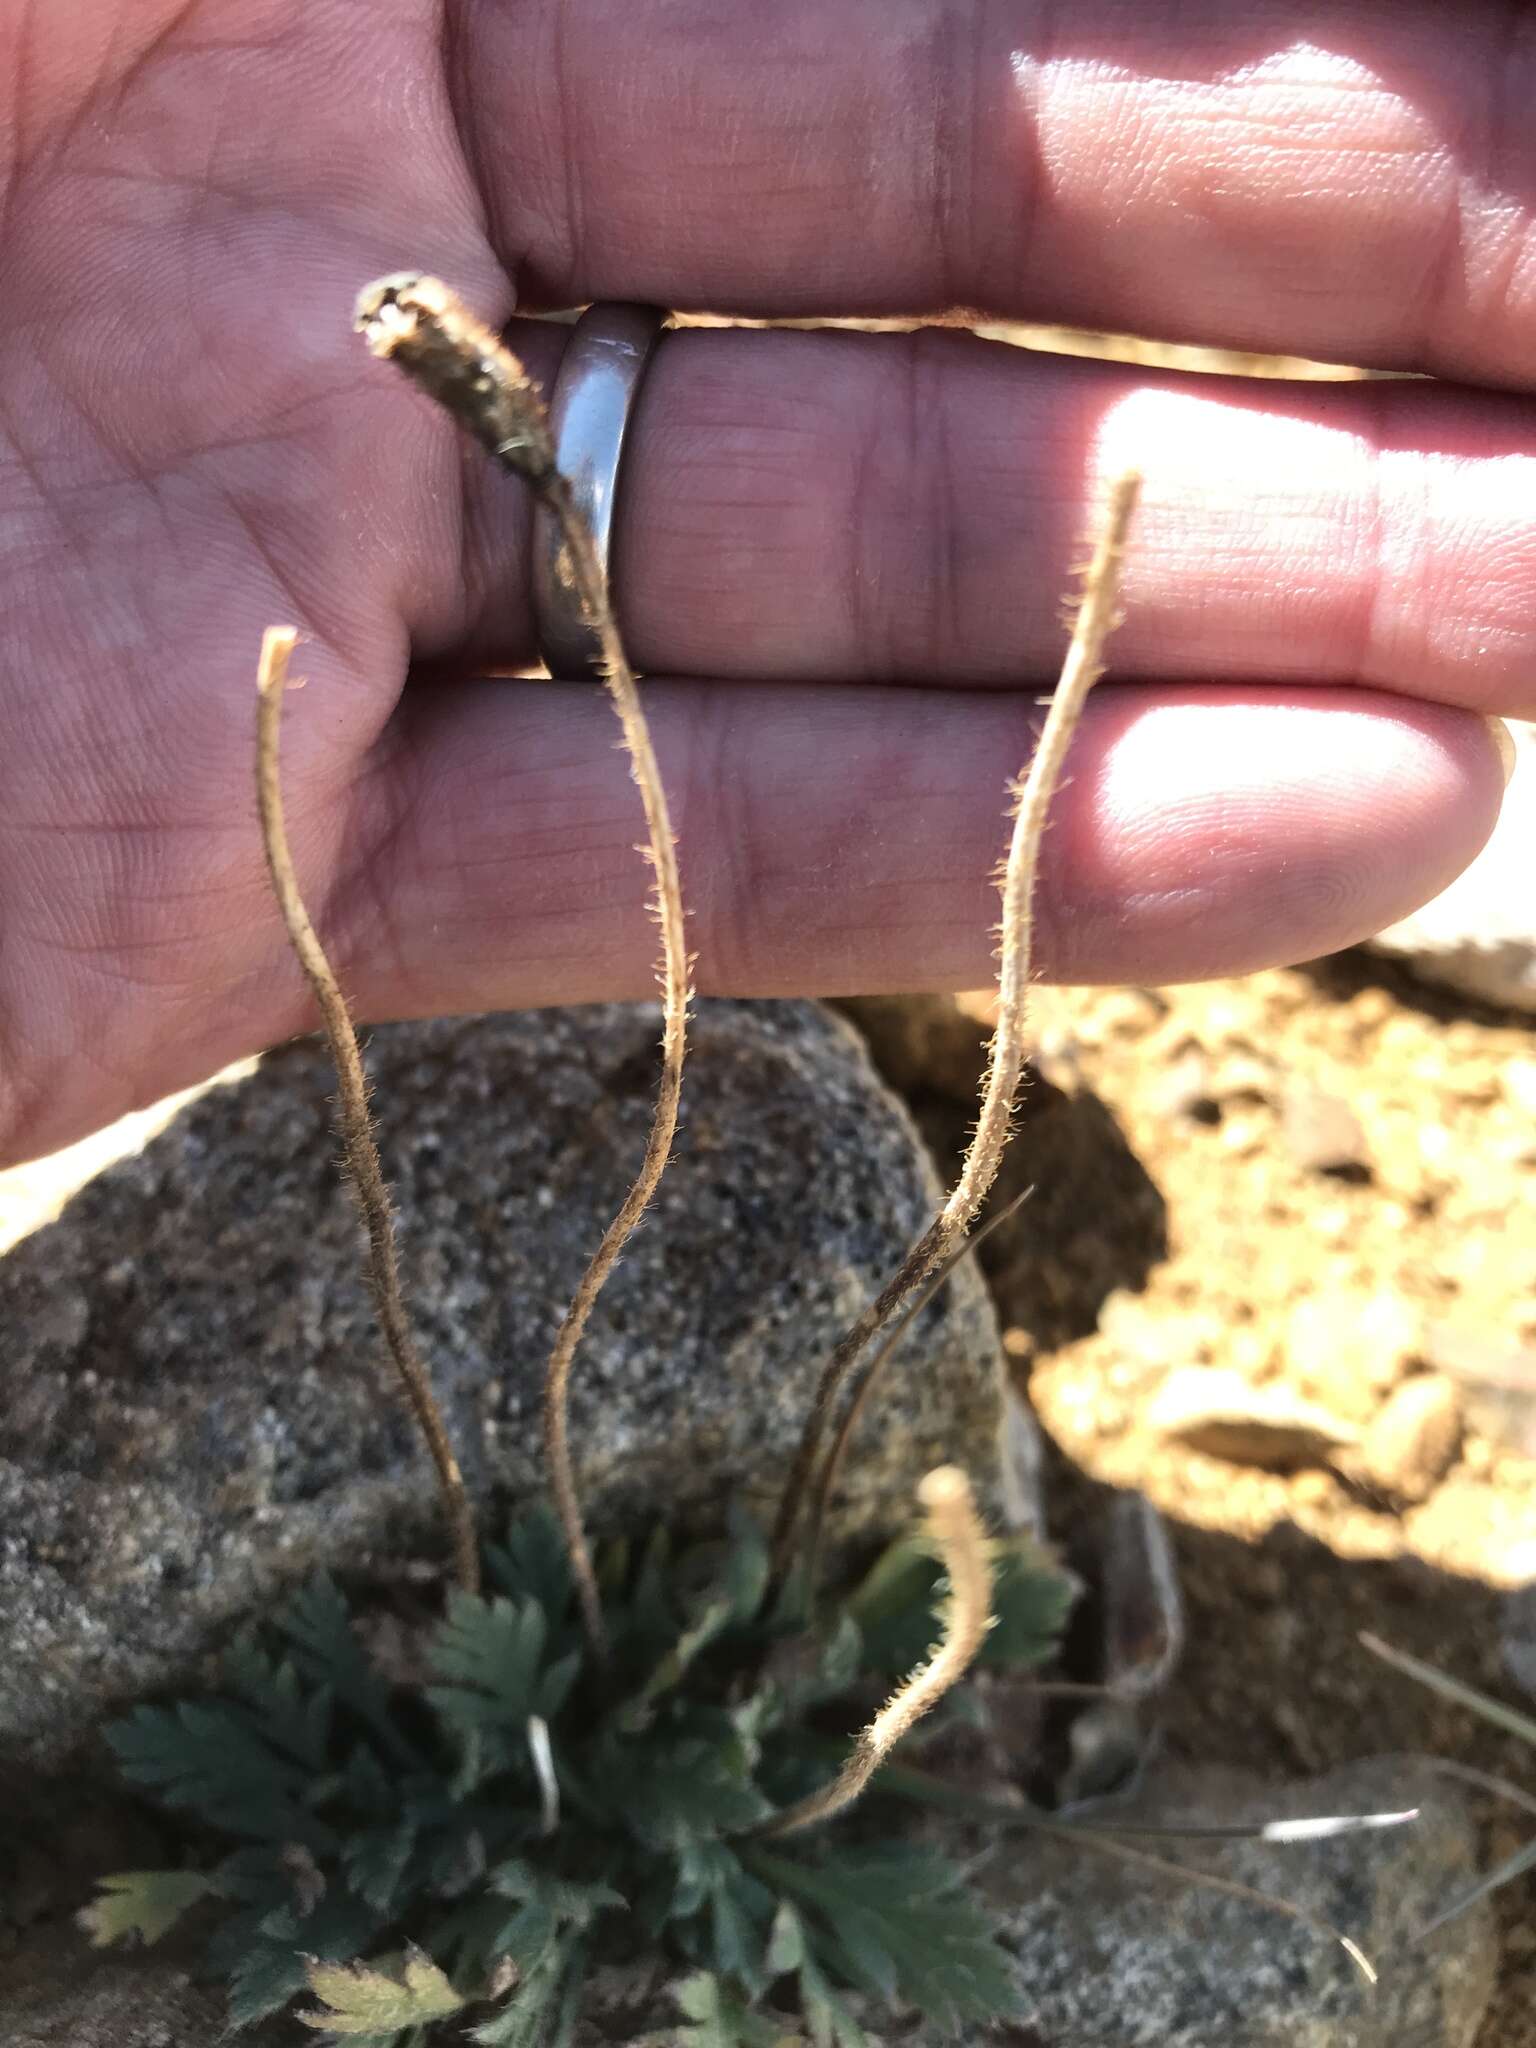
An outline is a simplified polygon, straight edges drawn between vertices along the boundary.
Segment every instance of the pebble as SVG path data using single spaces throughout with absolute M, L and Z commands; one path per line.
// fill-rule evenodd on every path
M 1293 1078 L 1284 1085 L 1280 1100 L 1282 1141 L 1294 1162 L 1307 1171 L 1362 1178 L 1370 1174 L 1371 1160 L 1364 1129 L 1349 1103 L 1308 1081 Z
M 1409 1379 L 1395 1389 L 1368 1429 L 1360 1447 L 1360 1463 L 1367 1478 L 1391 1496 L 1409 1502 L 1424 1501 L 1447 1472 L 1456 1455 L 1461 1435 L 1460 1399 L 1455 1384 L 1442 1374 L 1422 1374 Z
M 1349 1421 L 1307 1401 L 1279 1382 L 1256 1386 L 1229 1368 L 1185 1367 L 1170 1373 L 1149 1405 L 1146 1421 L 1153 1432 L 1230 1462 L 1283 1470 L 1324 1463 L 1338 1450 L 1357 1442 L 1359 1432 Z
M 1413 1305 L 1392 1291 L 1338 1288 L 1295 1301 L 1286 1319 L 1285 1352 L 1289 1370 L 1306 1392 L 1335 1412 L 1359 1423 L 1370 1419 L 1385 1396 L 1418 1359 L 1422 1343 L 1419 1314 Z
M 1523 1457 L 1536 1459 L 1536 1349 L 1502 1344 L 1487 1338 L 1481 1331 L 1446 1321 L 1428 1324 L 1424 1337 L 1424 1360 L 1457 1381 L 1462 1405 L 1467 1421 L 1494 1445 Z

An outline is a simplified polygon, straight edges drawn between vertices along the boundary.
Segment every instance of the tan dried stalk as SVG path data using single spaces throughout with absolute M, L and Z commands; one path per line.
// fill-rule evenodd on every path
M 1001 882 L 1000 956 L 997 1023 L 983 1080 L 979 1120 L 954 1189 L 890 1280 L 840 1340 L 824 1367 L 781 1501 L 773 1537 L 774 1574 L 781 1580 L 789 1569 L 802 1510 L 814 1478 L 823 1438 L 861 1355 L 905 1300 L 964 1240 L 993 1182 L 1010 1134 L 1013 1109 L 1025 1058 L 1028 992 L 1032 968 L 1034 890 L 1048 813 L 1087 694 L 1104 669 L 1103 648 L 1114 626 L 1126 539 L 1140 492 L 1140 475 L 1128 471 L 1115 481 L 1085 580 L 1065 661 L 1033 757 L 1016 793 L 1011 838 Z M 819 1485 L 818 1521 L 830 1483 L 830 1466 Z
M 348 1007 L 302 899 L 286 833 L 280 782 L 280 728 L 287 673 L 298 634 L 292 627 L 271 627 L 264 634 L 258 669 L 257 793 L 264 847 L 273 888 L 291 944 L 316 997 L 337 1077 L 336 1122 L 343 1146 L 346 1174 L 368 1240 L 368 1268 L 377 1313 L 389 1354 L 435 1466 L 452 1537 L 457 1581 L 466 1592 L 478 1592 L 480 1574 L 478 1545 L 472 1506 L 423 1362 L 412 1337 L 400 1286 L 394 1219 L 374 1134 L 361 1053 Z
M 951 1592 L 941 1618 L 942 1640 L 928 1662 L 911 1676 L 861 1733 L 841 1772 L 830 1784 L 793 1805 L 752 1831 L 761 1838 L 782 1837 L 827 1820 L 854 1802 L 898 1743 L 964 1675 L 980 1649 L 991 1624 L 992 1571 L 989 1548 L 964 1471 L 948 1465 L 932 1471 L 920 1482 L 918 1493 L 930 1535 L 948 1574 Z
M 600 1655 L 606 1648 L 601 1606 L 568 1445 L 568 1389 L 575 1353 L 602 1286 L 654 1194 L 675 1137 L 685 1048 L 689 964 L 675 843 L 667 803 L 637 685 L 613 613 L 606 578 L 588 526 L 558 468 L 546 410 L 524 367 L 493 332 L 473 317 L 446 285 L 431 276 L 400 275 L 378 281 L 359 295 L 356 323 L 374 354 L 392 361 L 449 410 L 499 464 L 526 480 L 557 521 L 564 545 L 563 563 L 601 647 L 604 672 L 643 807 L 656 882 L 653 909 L 662 933 L 663 1042 L 661 1080 L 641 1171 L 582 1277 L 561 1325 L 546 1368 L 543 1425 L 551 1489 L 562 1525 L 589 1642 Z
M 908 1329 L 945 1284 L 959 1263 L 977 1252 L 986 1239 L 1007 1223 L 1035 1191 L 1027 1187 L 987 1220 L 986 1224 L 953 1249 L 926 1279 L 885 1332 L 884 1337 L 855 1378 L 853 1389 L 846 1403 L 812 1501 L 804 1549 L 806 1590 L 814 1604 L 820 1571 L 821 1549 L 826 1511 L 841 1468 L 872 1397 Z

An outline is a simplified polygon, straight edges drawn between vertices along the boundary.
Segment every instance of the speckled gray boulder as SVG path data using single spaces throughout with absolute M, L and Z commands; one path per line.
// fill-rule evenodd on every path
M 1411 1936 L 1475 1871 L 1475 1834 L 1460 1792 L 1418 1758 L 1379 1758 L 1278 1790 L 1233 1769 L 1166 1769 L 1137 1810 L 1139 1818 L 1210 1822 L 1421 1807 L 1420 1820 L 1398 1829 L 1286 1847 L 1244 1843 L 1210 1849 L 1146 1842 L 1320 1914 L 1357 1940 L 1381 1972 L 1376 1989 L 1368 1987 L 1335 1944 L 1274 1912 L 1210 1889 L 1132 1872 L 1087 1848 L 1019 1835 L 1016 1848 L 994 1858 L 988 1890 L 1008 1913 L 1007 1944 L 1019 1960 L 1026 2013 L 1042 2048 L 1471 2048 L 1495 1983 L 1498 1949 L 1493 1912 L 1486 1901 L 1418 1945 Z
M 321 1563 L 362 1567 L 443 1553 L 429 1469 L 384 1373 L 356 1255 L 357 1229 L 335 1173 L 325 1058 L 305 1043 L 272 1055 L 253 1078 L 204 1096 L 143 1152 L 89 1184 L 61 1217 L 0 1261 L 6 1385 L 0 1447 L 0 1758 L 57 1753 L 110 1703 L 167 1680 L 225 1625 Z M 814 1003 L 700 1004 L 680 1135 L 658 1203 L 597 1308 L 574 1375 L 571 1432 L 595 1520 L 708 1517 L 731 1495 L 771 1505 L 824 1353 L 929 1213 L 938 1188 L 914 1130 L 846 1023 Z M 420 1335 L 472 1487 L 503 1505 L 542 1487 L 537 1420 L 541 1366 L 565 1302 L 640 1159 L 656 1080 L 659 1015 L 653 1006 L 610 1006 L 378 1029 L 368 1053 Z M 992 1458 L 1000 1356 L 992 1308 L 976 1273 L 964 1267 L 916 1326 L 861 1437 L 842 1525 L 848 1530 L 903 1520 L 920 1471 L 952 1455 L 979 1472 Z
M 224 2001 L 216 1989 L 194 1983 L 183 1965 L 155 1951 L 132 1956 L 92 1954 L 70 1922 L 30 1941 L 0 1965 L 0 2023 L 7 2048 L 208 2048 L 226 2035 Z M 248 2039 L 275 2048 L 280 2036 L 275 2028 Z M 300 2031 L 295 2027 L 287 2037 L 292 2042 Z

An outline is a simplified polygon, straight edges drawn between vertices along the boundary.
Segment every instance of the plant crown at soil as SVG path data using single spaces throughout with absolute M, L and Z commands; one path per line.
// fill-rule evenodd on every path
M 215 1694 L 172 1706 L 140 1706 L 108 1732 L 125 1775 L 202 1826 L 221 1852 L 195 1869 L 116 1874 L 86 1918 L 97 1943 L 158 1939 L 192 1909 L 208 1924 L 207 1966 L 229 1981 L 231 2023 L 244 2026 L 314 1997 L 298 2015 L 330 2041 L 421 2048 L 440 2024 L 492 2048 L 532 2048 L 569 2041 L 590 1973 L 611 1964 L 650 1969 L 686 2043 L 759 2044 L 794 2036 L 854 2048 L 864 2037 L 850 1994 L 955 2030 L 1014 2010 L 1013 1969 L 962 1872 L 904 1828 L 877 1774 L 865 1805 L 788 1841 L 768 1840 L 768 1823 L 833 1777 L 856 1727 L 938 1636 L 945 1574 L 922 1534 L 896 1543 L 812 1634 L 798 1585 L 773 1592 L 763 1534 L 742 1517 L 720 1541 L 675 1551 L 663 1532 L 637 1553 L 621 1542 L 597 1554 L 608 1661 L 591 1649 L 558 1521 L 539 1509 L 484 1552 L 486 1594 L 454 1593 L 442 1619 L 408 1630 L 392 1621 L 391 1677 L 367 1639 L 369 1623 L 325 1577 L 229 1650 Z M 1054 1652 L 1074 1585 L 1028 1538 L 991 1545 L 994 1617 L 977 1667 L 1027 1672 Z M 973 1684 L 952 1692 L 926 1728 L 941 1737 L 978 1713 Z

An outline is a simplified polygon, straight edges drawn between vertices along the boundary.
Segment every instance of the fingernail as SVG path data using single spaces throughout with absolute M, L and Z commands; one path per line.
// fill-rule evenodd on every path
M 1502 718 L 1490 716 L 1485 721 L 1501 762 L 1504 784 L 1508 787 L 1516 766 L 1516 750 L 1513 738 L 1507 726 Z

